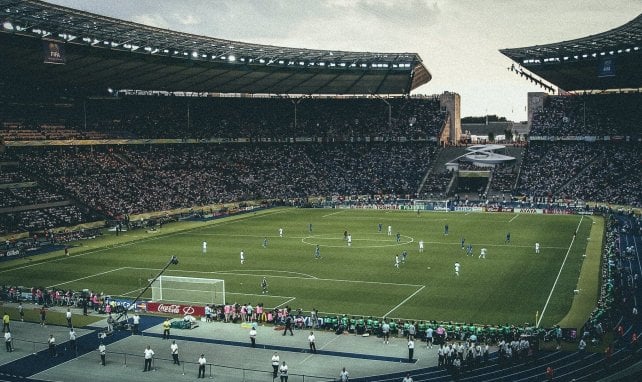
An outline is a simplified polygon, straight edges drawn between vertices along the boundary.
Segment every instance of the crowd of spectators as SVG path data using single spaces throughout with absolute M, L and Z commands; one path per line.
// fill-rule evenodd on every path
M 435 144 L 419 142 L 395 143 L 305 143 L 295 144 L 155 145 L 143 147 L 124 146 L 114 150 L 28 148 L 16 153 L 16 157 L 34 176 L 43 177 L 77 199 L 108 217 L 244 200 L 305 198 L 312 195 L 415 194 L 436 152 Z
M 32 187 L 18 187 L 14 188 L 0 189 L 0 205 L 5 207 L 35 204 L 43 204 L 65 200 L 64 196 L 38 186 L 34 186 Z
M 568 184 L 561 191 L 575 199 L 609 202 L 613 204 L 642 207 L 642 173 L 639 169 L 642 165 L 641 148 L 639 144 L 618 143 L 620 144 L 603 144 L 598 148 L 593 149 L 598 151 L 593 160 Z
M 52 136 L 51 131 L 101 132 L 110 136 L 148 138 L 250 138 L 254 143 L 124 146 L 113 148 L 60 147 L 56 148 L 13 148 L 1 160 L 20 163 L 21 172 L 11 167 L 0 173 L 0 184 L 42 179 L 37 186 L 0 189 L 0 203 L 7 208 L 72 200 L 83 207 L 33 210 L 0 217 L 0 230 L 48 228 L 53 224 L 84 221 L 83 215 L 91 210 L 108 219 L 121 215 L 254 199 L 285 199 L 340 195 L 410 195 L 425 199 L 446 199 L 453 172 L 434 168 L 423 181 L 438 148 L 426 142 L 401 143 L 406 140 L 435 138 L 448 118 L 436 98 L 298 98 L 276 97 L 267 98 L 139 96 L 122 96 L 110 98 L 48 102 L 1 100 L 6 107 L 0 113 L 0 130 L 40 129 L 48 139 L 61 139 Z M 515 193 L 533 197 L 583 199 L 633 205 L 641 205 L 639 145 L 626 142 L 553 142 L 531 141 L 520 168 L 494 168 L 490 193 Z M 535 114 L 531 135 L 598 135 L 630 131 L 633 106 L 640 101 L 640 94 L 608 94 L 585 96 L 547 97 L 544 109 Z M 309 137 L 320 142 L 285 142 L 294 137 Z M 262 140 L 283 141 L 279 143 L 257 142 Z
M 6 168 L 0 168 L 0 184 L 8 184 L 24 182 L 30 181 L 30 179 L 23 173 L 17 170 L 13 170 L 10 167 L 8 171 Z
M 269 139 L 283 141 L 295 137 L 315 137 L 330 141 L 343 141 L 368 137 L 380 137 L 385 140 L 401 138 L 410 139 L 435 139 L 444 126 L 447 116 L 436 98 L 419 98 L 403 97 L 383 99 L 377 98 L 312 98 L 260 97 L 254 98 L 216 97 L 123 96 L 119 98 L 60 100 L 56 102 L 0 100 L 0 105 L 4 111 L 0 113 L 0 136 L 7 140 L 37 140 L 129 138 L 164 138 L 185 139 L 234 138 Z
M 511 194 L 514 190 L 517 179 L 518 168 L 515 166 L 499 166 L 493 169 L 492 178 L 490 187 L 491 193 L 504 193 Z
M 636 248 L 624 238 L 628 235 L 642 235 L 642 219 L 634 217 L 631 213 L 625 213 L 612 211 L 606 215 L 605 245 L 601 255 L 602 259 L 600 290 L 598 301 L 595 308 L 581 330 L 583 336 L 594 343 L 602 341 L 606 332 L 612 330 L 621 318 L 638 319 L 633 312 L 637 311 L 636 300 L 636 292 L 640 282 L 640 275 L 629 260 L 635 256 Z
M 639 109 L 642 104 L 642 93 L 611 94 L 560 96 L 549 96 L 544 99 L 544 109 L 534 112 L 530 136 L 613 136 L 640 135 L 639 126 Z
M 525 154 L 519 178 L 517 193 L 537 197 L 560 197 L 568 199 L 589 200 L 636 206 L 640 206 L 642 202 L 642 192 L 639 187 L 642 182 L 642 175 L 639 170 L 640 164 L 640 147 L 638 143 L 556 142 L 535 141 L 531 142 Z
M 27 232 L 36 232 L 61 227 L 71 226 L 96 219 L 95 215 L 88 212 L 75 205 L 67 205 L 65 206 L 52 207 L 0 214 L 0 222 L 6 227 L 6 231 L 0 233 Z

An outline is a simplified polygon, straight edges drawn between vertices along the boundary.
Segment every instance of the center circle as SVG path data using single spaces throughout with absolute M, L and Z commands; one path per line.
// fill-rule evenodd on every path
M 352 247 L 361 248 L 379 248 L 399 246 L 412 243 L 414 242 L 414 238 L 409 236 L 400 235 L 400 242 L 397 242 L 395 236 L 378 235 L 377 237 L 352 237 Z M 331 234 L 323 234 L 321 235 L 313 235 L 307 236 L 301 239 L 302 243 L 313 246 L 318 245 L 321 247 L 334 248 L 343 248 L 348 247 L 346 240 L 342 236 L 338 236 Z

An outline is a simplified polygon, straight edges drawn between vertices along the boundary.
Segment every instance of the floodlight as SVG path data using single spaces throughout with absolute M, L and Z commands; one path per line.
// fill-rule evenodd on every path
M 195 50 L 193 53 L 192 51 L 192 57 L 196 58 L 197 56 L 198 58 L 198 54 Z
M 7 21 L 6 20 L 3 24 L 3 28 L 7 30 L 13 30 L 14 28 L 11 22 Z
M 231 63 L 232 62 L 236 61 L 236 57 L 234 55 L 230 55 L 229 57 L 228 55 L 228 59 Z

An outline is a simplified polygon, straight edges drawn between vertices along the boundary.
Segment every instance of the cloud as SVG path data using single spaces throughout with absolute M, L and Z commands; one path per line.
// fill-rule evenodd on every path
M 147 13 L 145 14 L 136 15 L 132 16 L 131 21 L 138 23 L 143 24 L 154 27 L 167 29 L 171 29 L 173 27 L 172 23 L 168 22 L 162 15 L 158 14 L 151 14 Z
M 197 25 L 201 24 L 201 19 L 197 16 L 192 15 L 194 14 L 174 14 L 173 17 L 179 24 L 184 25 Z

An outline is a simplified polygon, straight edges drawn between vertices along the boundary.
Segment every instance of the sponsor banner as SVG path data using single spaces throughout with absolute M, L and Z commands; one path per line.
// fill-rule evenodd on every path
M 486 212 L 503 212 L 510 213 L 514 212 L 514 209 L 512 207 L 494 206 L 489 206 L 491 207 L 486 207 Z
M 182 316 L 186 315 L 199 316 L 205 316 L 205 311 L 204 306 L 187 305 L 177 304 L 173 304 L 153 302 L 147 302 L 146 305 L 146 311 L 152 313 L 158 313 L 178 315 Z
M 544 209 L 543 212 L 545 214 L 550 214 L 567 215 L 574 214 L 574 212 L 573 211 L 569 209 L 551 208 L 549 209 Z
M 533 214 L 542 214 L 543 212 L 543 210 L 542 209 L 532 208 L 516 208 L 515 207 L 514 212 L 518 213 Z
M 577 213 L 577 214 L 582 215 L 593 215 L 593 212 L 591 211 L 580 211 L 578 212 Z
M 465 206 L 456 206 L 455 208 L 454 206 L 454 211 L 467 212 L 483 212 L 483 207 Z M 435 210 L 442 210 L 438 208 L 440 207 L 435 207 Z M 442 207 L 446 209 L 448 208 L 444 207 Z
M 1 251 L 0 252 L 0 257 L 3 258 L 15 257 L 20 255 L 20 250 L 18 249 L 9 249 L 11 250 Z
M 65 64 L 66 60 L 65 55 L 64 44 L 56 41 L 47 40 L 43 40 L 43 47 L 44 63 L 53 64 Z
M 450 208 L 449 207 L 441 206 L 435 206 L 434 209 L 434 211 L 450 211 Z
M 121 306 L 127 310 L 130 308 L 134 300 L 108 298 L 107 301 L 108 303 L 112 303 L 112 302 L 117 306 Z

